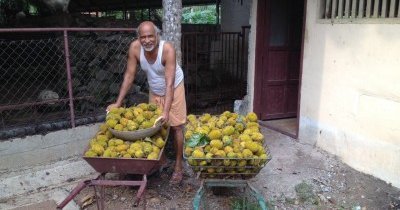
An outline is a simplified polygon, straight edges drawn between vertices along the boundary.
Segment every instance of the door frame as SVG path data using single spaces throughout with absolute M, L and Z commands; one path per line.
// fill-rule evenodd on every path
M 263 50 L 268 47 L 268 42 L 263 40 L 269 40 L 269 36 L 264 32 L 266 31 L 262 26 L 269 28 L 269 22 L 266 26 L 266 19 L 264 15 L 266 14 L 266 10 L 270 9 L 267 2 L 271 0 L 257 0 L 256 35 L 255 63 L 254 84 L 254 90 L 253 109 L 256 114 L 260 116 L 262 108 L 261 104 L 262 94 L 262 80 L 263 68 L 263 63 L 264 59 Z M 304 0 L 303 11 L 302 36 L 301 42 L 300 57 L 299 82 L 298 89 L 297 112 L 297 125 L 296 134 L 294 135 L 273 127 L 268 126 L 268 128 L 272 129 L 289 136 L 297 140 L 299 135 L 300 111 L 301 92 L 302 82 L 303 62 L 304 50 L 305 28 L 306 24 L 307 4 L 307 0 Z

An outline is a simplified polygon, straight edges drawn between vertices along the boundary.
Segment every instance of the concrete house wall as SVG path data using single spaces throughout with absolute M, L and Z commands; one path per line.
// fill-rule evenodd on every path
M 318 21 L 319 7 L 317 0 L 308 0 L 306 18 L 301 86 L 299 141 L 313 144 L 337 156 L 350 166 L 360 171 L 374 176 L 391 183 L 400 188 L 400 81 L 400 41 L 399 37 L 400 29 L 399 24 L 379 24 L 375 23 L 351 24 L 325 24 Z M 254 66 L 255 50 L 254 46 L 250 46 L 249 59 L 249 84 L 254 84 Z M 255 43 L 256 9 L 256 1 L 253 1 L 250 20 L 252 27 L 250 43 Z M 252 108 L 254 91 L 253 87 L 249 87 L 250 110 Z

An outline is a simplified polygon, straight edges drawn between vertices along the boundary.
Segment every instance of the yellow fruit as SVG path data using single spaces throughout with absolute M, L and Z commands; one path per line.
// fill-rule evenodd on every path
M 158 153 L 152 152 L 148 155 L 147 159 L 151 160 L 155 160 L 158 159 Z
M 256 142 L 248 141 L 250 142 L 246 142 L 245 147 L 245 148 L 250 150 L 253 154 L 257 152 L 258 152 L 259 148 L 259 144 L 256 143 Z
M 226 124 L 233 126 L 235 126 L 236 122 L 236 119 L 235 119 L 231 117 L 232 118 L 229 118 L 226 122 Z
M 243 160 L 239 160 L 238 165 L 240 167 L 246 166 L 247 162 L 248 161 L 241 159 Z
M 134 115 L 132 111 L 131 110 L 127 110 L 124 114 L 124 116 L 123 114 L 124 118 L 129 119 L 127 120 L 132 120 L 134 117 Z
M 223 130 L 223 135 L 227 135 L 228 136 L 233 134 L 235 130 L 233 126 L 229 125 L 231 126 L 226 126 Z
M 197 166 L 198 165 L 196 160 L 192 158 L 189 158 L 188 161 L 189 165 L 193 166 Z
M 210 145 L 206 145 L 208 146 L 205 146 L 204 151 L 206 152 L 210 152 L 212 147 Z
M 230 115 L 233 114 L 229 111 L 226 111 L 222 113 L 222 115 L 228 118 L 232 116 Z
M 225 153 L 227 154 L 231 152 L 233 152 L 233 148 L 230 146 L 225 146 L 224 149 Z
M 264 138 L 263 134 L 259 133 L 260 132 L 256 132 L 251 134 L 251 138 L 255 141 L 262 142 Z
M 220 130 L 213 130 L 209 132 L 208 135 L 210 139 L 220 139 L 222 136 L 222 134 Z
M 118 145 L 116 148 L 116 151 L 119 152 L 125 151 L 129 148 L 128 145 L 124 144 L 120 144 L 122 145 Z
M 119 120 L 119 124 L 120 124 L 124 127 L 126 127 L 128 122 L 128 119 L 126 118 L 122 118 Z
M 156 139 L 155 144 L 158 148 L 162 149 L 165 145 L 165 141 L 160 137 Z
M 206 130 L 202 127 L 196 127 L 195 131 L 196 133 L 205 134 L 207 135 L 208 134 L 207 130 Z
M 105 135 L 97 135 L 96 139 L 99 141 L 104 141 L 105 143 L 108 139 L 109 138 Z
M 192 156 L 194 158 L 204 158 L 205 155 L 204 152 L 198 149 L 197 149 L 193 151 Z
M 246 124 L 246 128 L 259 128 L 259 124 L 256 122 L 249 122 Z
M 144 156 L 144 152 L 141 150 L 137 150 L 135 153 L 135 157 L 138 158 L 143 158 Z
M 158 108 L 156 104 L 152 103 L 149 103 L 148 106 L 148 110 L 150 111 L 154 111 Z
M 266 154 L 266 152 L 264 148 L 260 145 L 260 147 L 256 155 L 259 156 L 264 155 L 262 154 Z
M 237 160 L 231 160 L 230 168 L 231 167 L 235 167 L 237 164 Z
M 105 132 L 107 131 L 109 126 L 105 123 L 104 123 L 100 125 L 100 131 Z
M 258 118 L 256 114 L 253 112 L 249 112 L 251 113 L 248 113 L 246 117 L 248 121 L 249 120 L 251 122 L 257 122 Z
M 223 165 L 226 166 L 230 166 L 231 163 L 229 159 L 224 159 L 223 161 Z
M 153 152 L 159 154 L 160 152 L 160 148 L 154 145 L 152 146 L 153 148 Z
M 150 119 L 154 116 L 154 113 L 151 111 L 145 111 L 144 110 L 143 115 L 144 118 L 149 120 Z
M 210 153 L 215 154 L 216 154 L 216 152 L 220 149 L 213 147 L 210 149 Z
M 122 157 L 127 158 L 132 158 L 130 154 L 129 153 L 125 153 Z
M 137 130 L 139 126 L 138 125 L 137 123 L 132 120 L 128 120 L 127 125 L 128 126 L 126 126 L 129 131 L 133 131 Z
M 105 133 L 105 135 L 106 135 L 108 139 L 110 139 L 114 136 L 113 135 L 108 129 Z
M 236 158 L 237 157 L 236 153 L 232 152 L 228 152 L 230 153 L 227 153 L 227 157 L 230 158 Z
M 236 123 L 235 125 L 235 129 L 240 132 L 242 132 L 244 130 L 244 126 L 243 123 Z
M 112 151 L 107 149 L 108 150 L 105 150 L 102 156 L 103 157 L 111 157 L 112 153 Z
M 207 165 L 207 161 L 205 160 L 201 161 L 199 163 L 200 166 L 206 166 Z
M 191 114 L 187 116 L 187 118 L 190 122 L 195 121 L 196 121 L 196 116 L 192 114 Z
M 207 171 L 209 173 L 215 173 L 215 168 L 208 168 Z
M 223 115 L 224 116 L 220 116 L 219 120 L 221 120 L 225 122 L 226 120 L 227 122 L 228 117 L 227 117 Z
M 120 145 L 124 143 L 124 141 L 120 139 L 115 139 L 115 145 Z
M 89 157 L 97 157 L 98 156 L 96 152 L 92 150 L 88 150 L 87 153 L 86 151 L 84 156 Z
M 186 140 L 190 139 L 193 134 L 194 133 L 190 130 L 187 130 L 185 133 L 185 138 Z
M 144 111 L 147 111 L 148 109 L 148 104 L 144 103 L 141 103 L 136 106 L 140 108 Z
M 168 130 L 166 128 L 162 127 L 161 130 L 161 136 L 165 139 L 168 133 Z
M 205 156 L 205 158 L 208 160 L 206 161 L 210 161 L 213 157 L 214 156 L 213 153 L 207 153 Z
M 211 140 L 210 145 L 210 146 L 214 148 L 221 149 L 223 148 L 223 143 L 222 141 L 218 139 L 213 139 L 215 140 Z
M 249 158 L 253 156 L 253 155 L 252 151 L 248 149 L 244 149 L 242 152 L 243 157 L 245 158 Z
M 142 145 L 140 144 L 141 143 L 135 142 L 131 144 L 130 147 L 131 149 L 136 150 L 134 151 L 141 150 L 142 149 Z
M 216 126 L 219 128 L 223 128 L 225 124 L 225 121 L 221 120 L 219 120 L 216 122 Z
M 101 155 L 102 155 L 104 151 L 104 147 L 97 143 L 96 143 L 91 146 L 91 150 L 96 153 L 96 154 L 100 156 Z
M 215 154 L 216 157 L 222 158 L 226 157 L 226 154 L 224 150 L 218 150 Z
M 143 147 L 143 152 L 148 155 L 149 154 L 152 152 L 153 152 L 153 148 L 152 145 L 148 144 L 142 145 Z
M 114 129 L 118 131 L 122 131 L 124 128 L 124 126 L 120 124 L 116 124 L 114 127 Z
M 185 156 L 189 157 L 190 156 L 192 155 L 193 150 L 194 149 L 190 147 L 186 147 L 184 152 Z
M 129 148 L 128 150 L 127 148 L 127 153 L 131 155 L 132 158 L 135 154 L 135 150 L 131 148 Z
M 211 115 L 207 113 L 205 115 L 204 113 L 201 117 L 200 115 L 200 118 L 199 118 L 202 123 L 204 123 L 208 122 L 208 121 L 211 117 Z
M 243 142 L 245 142 L 252 141 L 252 140 L 250 136 L 246 134 L 241 134 L 239 137 L 239 139 Z
M 137 117 L 133 120 L 139 124 L 141 124 L 145 119 L 141 114 L 137 116 Z
M 153 125 L 154 124 L 149 121 L 143 121 L 141 125 L 138 127 L 142 129 L 151 128 L 153 126 Z

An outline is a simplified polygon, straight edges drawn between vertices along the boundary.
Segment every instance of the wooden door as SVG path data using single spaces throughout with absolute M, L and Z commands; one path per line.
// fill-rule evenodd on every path
M 297 116 L 300 58 L 303 20 L 303 14 L 304 0 L 259 0 L 258 3 L 256 59 L 255 84 L 255 95 L 254 108 L 255 112 L 259 114 L 262 120 L 295 117 Z

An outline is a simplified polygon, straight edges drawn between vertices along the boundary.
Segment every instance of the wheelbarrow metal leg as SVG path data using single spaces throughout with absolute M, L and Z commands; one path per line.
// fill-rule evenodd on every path
M 134 205 L 136 208 L 139 204 L 140 200 L 142 197 L 145 191 L 147 183 L 147 176 L 145 175 L 143 175 L 143 178 L 140 184 L 140 186 L 137 193 L 135 203 L 134 201 Z
M 90 185 L 91 180 L 87 180 L 80 182 L 71 192 L 57 207 L 57 209 L 63 209 L 78 193 L 79 195 L 79 192 L 89 185 Z

